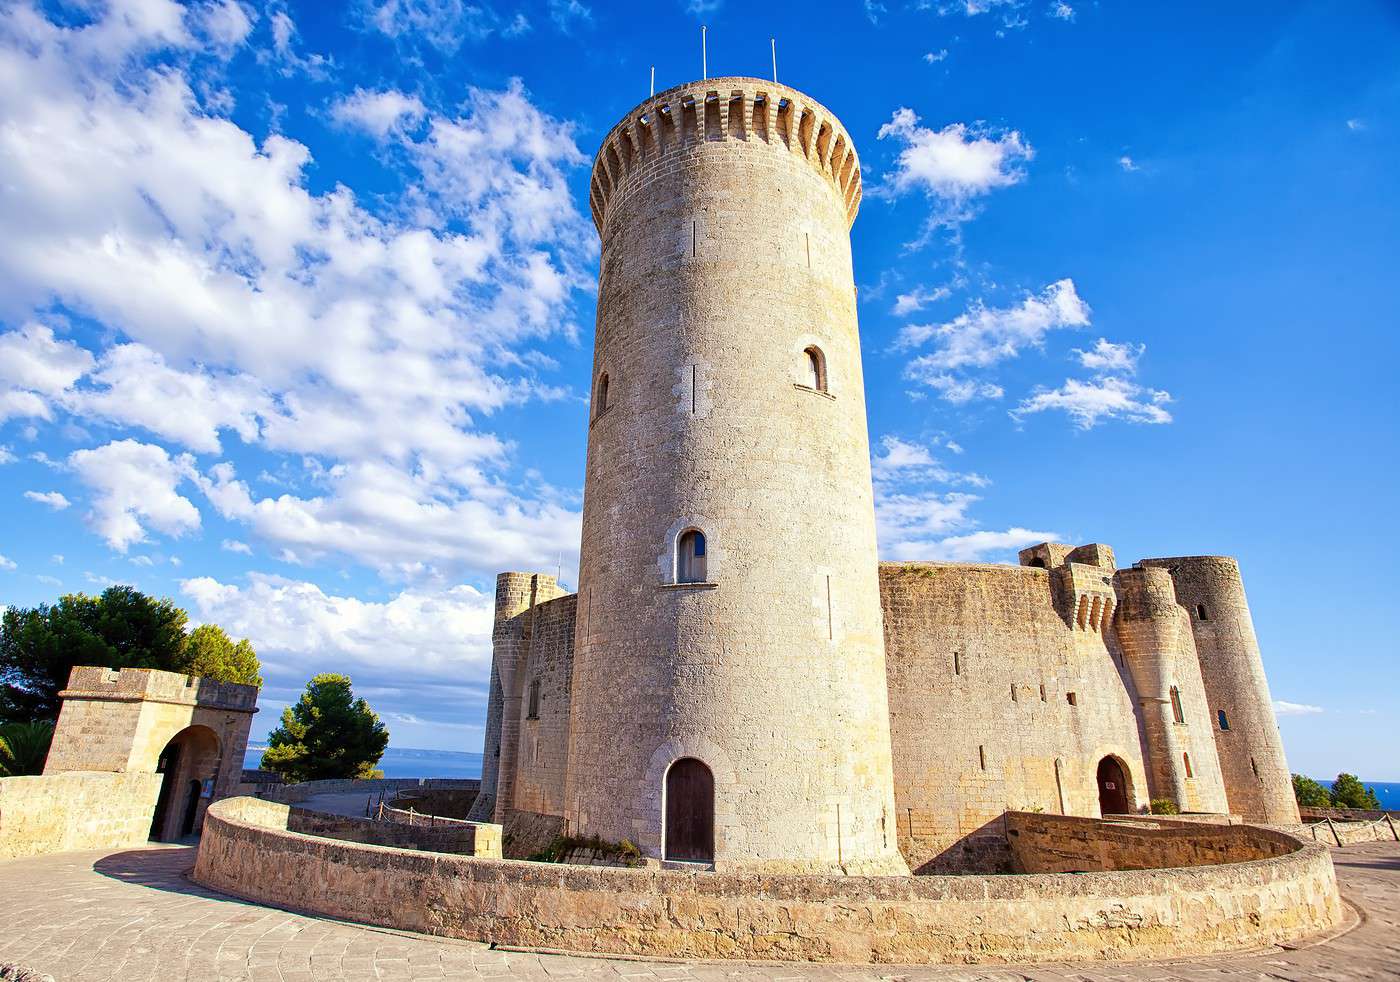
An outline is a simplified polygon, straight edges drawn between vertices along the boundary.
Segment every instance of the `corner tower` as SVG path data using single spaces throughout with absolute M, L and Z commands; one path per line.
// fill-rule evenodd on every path
M 569 832 L 632 840 L 650 857 L 777 870 L 905 871 L 896 847 L 890 742 L 869 450 L 849 237 L 861 194 L 860 168 L 850 138 L 831 112 L 796 90 L 751 78 L 717 78 L 669 89 L 635 108 L 607 135 L 593 167 L 589 199 L 602 244 L 583 523 L 565 813 Z
M 1186 611 L 1198 658 L 1230 810 L 1251 821 L 1275 824 L 1297 824 L 1300 820 L 1291 778 L 1238 564 L 1228 556 L 1194 556 L 1143 560 L 1140 566 L 1164 568 L 1171 576 L 1177 598 Z

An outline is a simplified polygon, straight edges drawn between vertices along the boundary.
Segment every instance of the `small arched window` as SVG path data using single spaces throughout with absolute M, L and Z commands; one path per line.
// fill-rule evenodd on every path
M 1207 609 L 1204 604 L 1196 604 L 1196 610 L 1199 620 L 1203 621 L 1207 621 L 1210 619 L 1208 615 Z
M 1028 563 L 1028 567 L 1044 569 L 1047 568 L 1045 560 L 1037 556 Z
M 533 679 L 530 685 L 528 697 L 528 706 L 527 719 L 534 720 L 539 718 L 540 698 L 540 692 L 541 684 L 539 679 Z
M 1178 688 L 1174 686 L 1170 690 L 1170 698 L 1174 723 L 1181 723 L 1185 722 L 1183 709 Z
M 707 545 L 705 535 L 697 529 L 689 529 L 679 537 L 677 547 L 677 583 L 707 583 Z
M 1224 710 L 1220 709 L 1218 712 L 1218 716 L 1219 728 L 1223 731 L 1228 731 L 1230 728 L 1227 716 Z
M 809 346 L 804 350 L 801 367 L 802 371 L 802 381 L 805 386 L 817 391 L 826 392 L 828 388 L 825 358 L 821 350 L 815 346 Z
M 595 417 L 600 416 L 608 409 L 609 379 L 607 373 L 602 373 L 597 384 L 595 400 Z
M 1194 775 L 1189 753 L 1183 752 L 1183 760 L 1185 771 L 1185 777 L 1193 779 Z

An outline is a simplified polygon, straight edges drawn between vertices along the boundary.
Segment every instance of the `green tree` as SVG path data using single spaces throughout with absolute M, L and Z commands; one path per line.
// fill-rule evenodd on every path
M 214 624 L 204 624 L 194 629 L 188 636 L 176 670 L 186 674 L 261 687 L 260 664 L 255 651 L 247 639 L 234 643 L 222 628 Z
M 388 743 L 389 735 L 383 724 L 364 700 L 353 696 L 350 677 L 338 674 L 318 674 L 311 679 L 299 701 L 283 710 L 280 725 L 269 735 L 269 745 L 262 758 L 262 767 L 279 773 L 288 783 L 335 778 L 359 778 L 371 776 Z
M 185 632 L 188 616 L 170 600 L 153 598 L 127 586 L 112 586 L 97 597 L 80 594 L 63 595 L 54 605 L 42 604 L 35 608 L 8 608 L 0 620 L 0 719 L 23 721 L 56 719 L 59 708 L 58 692 L 66 685 L 74 665 L 119 668 L 129 667 L 188 672 L 187 665 L 200 664 L 207 676 L 221 680 L 260 684 L 256 654 L 246 641 L 234 645 L 220 632 L 205 631 L 193 644 Z M 217 640 L 220 636 L 233 650 L 227 654 Z
M 1339 774 L 1333 783 L 1330 794 L 1331 804 L 1335 807 L 1361 809 L 1380 810 L 1380 803 L 1373 789 L 1365 787 L 1355 775 L 1343 772 Z
M 1297 803 L 1300 807 L 1330 807 L 1331 801 L 1327 789 L 1317 781 L 1299 774 L 1292 774 L 1293 789 Z
M 14 722 L 0 724 L 0 777 L 9 777 L 41 774 L 43 769 L 54 732 L 54 724 L 45 721 L 28 723 Z

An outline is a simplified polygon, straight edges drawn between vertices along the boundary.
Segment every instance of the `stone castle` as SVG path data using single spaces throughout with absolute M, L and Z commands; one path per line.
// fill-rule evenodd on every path
M 590 204 L 602 243 L 578 593 L 566 594 L 550 575 L 506 572 L 498 578 L 483 787 L 471 817 L 505 824 L 508 848 L 522 855 L 558 834 L 631 841 L 651 860 L 778 872 L 894 873 L 995 868 L 1005 812 L 1036 811 L 1081 816 L 1136 812 L 1165 797 L 1185 812 L 1226 813 L 1269 824 L 1297 823 L 1298 813 L 1237 563 L 1225 557 L 1153 558 L 1119 570 L 1108 546 L 1043 544 L 1021 552 L 1019 566 L 879 562 L 849 232 L 861 199 L 861 171 L 851 138 L 830 111 L 795 89 L 750 78 L 719 78 L 677 87 L 646 100 L 608 133 L 592 170 Z

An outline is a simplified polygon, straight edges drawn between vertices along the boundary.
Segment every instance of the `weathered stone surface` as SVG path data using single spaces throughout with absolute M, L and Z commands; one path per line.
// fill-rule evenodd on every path
M 1330 856 L 1323 847 L 1247 827 L 1224 827 L 1241 855 L 1262 854 L 1281 843 L 1294 846 L 1286 855 L 1192 868 L 1017 876 L 866 876 L 699 873 L 539 864 L 429 854 L 315 838 L 290 832 L 287 807 L 240 797 L 216 804 L 207 821 L 194 875 L 202 884 L 257 900 L 369 923 L 500 944 L 692 958 L 752 958 L 800 961 L 905 962 L 1052 960 L 1161 956 L 1230 949 L 1297 939 L 1336 924 L 1341 914 Z M 1219 827 L 1183 825 L 1173 847 L 1181 855 L 1188 832 L 1219 841 Z
M 0 778 L 0 860 L 62 851 L 131 847 L 147 843 L 153 812 L 161 783 L 161 776 L 153 773 L 70 773 Z

